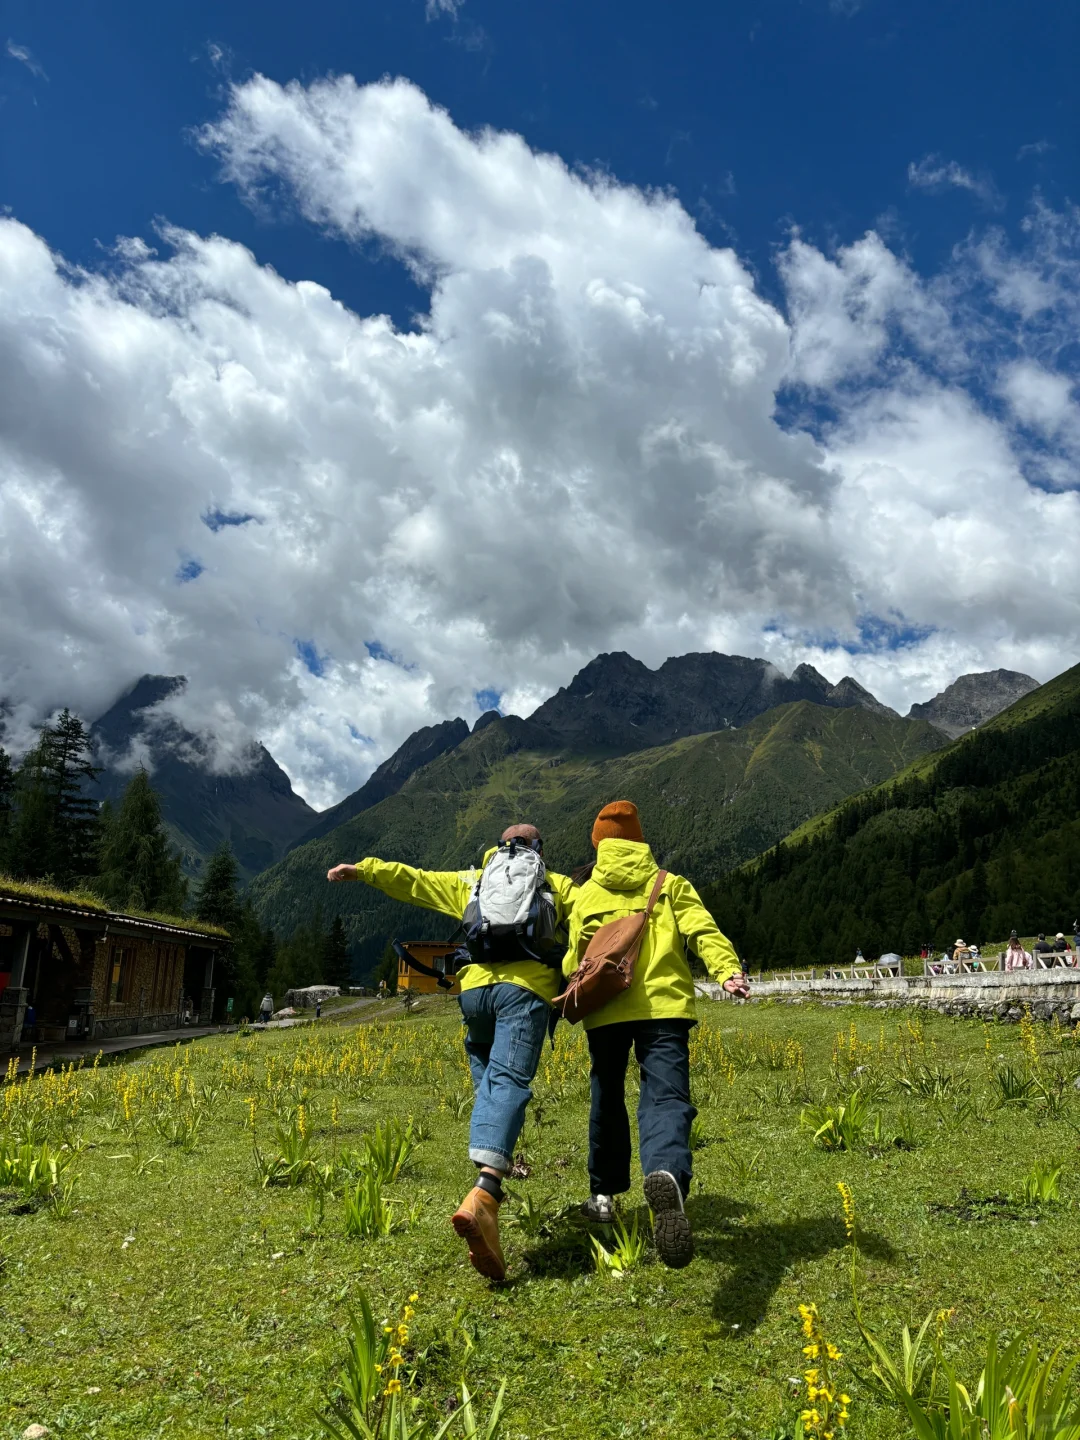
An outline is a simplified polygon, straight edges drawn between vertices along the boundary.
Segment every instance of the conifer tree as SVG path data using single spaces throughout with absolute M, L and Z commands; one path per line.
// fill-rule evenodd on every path
M 262 930 L 250 897 L 245 896 L 240 905 L 238 918 L 234 931 L 234 944 L 225 962 L 227 985 L 234 1000 L 234 1015 L 237 1019 L 243 1016 L 254 1017 L 258 1011 L 265 975 L 260 975 L 260 965 L 263 959 L 268 933 L 272 941 L 272 933 Z
M 334 917 L 329 930 L 324 937 L 322 951 L 321 976 L 323 984 L 339 986 L 343 991 L 347 989 L 351 980 L 351 963 L 348 951 L 346 932 L 343 919 L 339 915 Z
M 163 824 L 159 802 L 145 770 L 140 768 L 129 783 L 117 808 L 108 803 L 103 807 L 99 859 L 100 872 L 95 887 L 106 902 L 118 909 L 160 911 L 178 914 L 186 903 L 187 885 L 182 874 L 180 856 L 171 850 Z
M 25 755 L 15 778 L 15 814 L 9 845 L 11 867 L 15 874 L 35 878 L 50 876 L 58 884 L 67 885 L 95 874 L 98 824 L 98 802 L 87 791 L 87 784 L 96 783 L 101 768 L 92 765 L 90 737 L 81 719 L 65 708 L 53 724 L 41 727 L 38 743 Z
M 237 863 L 230 844 L 226 840 L 213 853 L 207 862 L 196 904 L 196 917 L 206 923 L 219 925 L 231 932 L 238 923 L 240 917 L 239 874 Z
M 40 879 L 50 875 L 56 878 L 60 863 L 60 844 L 58 840 L 55 809 L 50 792 L 48 772 L 44 761 L 43 746 L 40 742 L 25 754 L 14 776 L 13 793 L 13 810 L 9 825 L 7 862 L 11 873 L 19 878 Z
M 54 724 L 44 731 L 56 794 L 58 830 L 69 857 L 70 873 L 74 875 L 92 874 L 95 866 L 98 825 L 99 801 L 87 791 L 87 783 L 95 786 L 102 769 L 92 763 L 92 742 L 83 721 L 65 707 Z
M 387 984 L 387 992 L 392 995 L 397 994 L 397 983 L 399 960 L 391 942 L 388 942 L 379 961 L 374 974 L 374 981 L 377 986 L 380 981 L 385 980 Z
M 9 841 L 13 816 L 14 788 L 14 772 L 9 755 L 0 746 L 0 872 L 10 867 L 9 848 Z

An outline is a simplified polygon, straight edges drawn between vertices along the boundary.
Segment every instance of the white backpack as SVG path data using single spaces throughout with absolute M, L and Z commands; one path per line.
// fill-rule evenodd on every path
M 482 962 L 503 961 L 526 958 L 551 963 L 545 956 L 554 944 L 557 922 L 555 899 L 546 884 L 546 868 L 542 857 L 526 842 L 515 839 L 501 843 L 479 877 L 463 918 L 467 948 L 473 959 Z

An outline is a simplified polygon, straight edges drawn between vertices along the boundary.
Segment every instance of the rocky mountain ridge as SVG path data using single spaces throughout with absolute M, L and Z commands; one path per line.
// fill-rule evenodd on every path
M 448 934 L 447 919 L 401 905 L 362 885 L 326 886 L 325 874 L 330 865 L 374 854 L 433 869 L 458 869 L 479 863 L 489 843 L 512 821 L 526 819 L 540 826 L 551 868 L 564 873 L 592 857 L 588 831 L 599 807 L 619 795 L 637 803 L 645 832 L 660 862 L 699 883 L 709 882 L 777 842 L 803 821 L 854 792 L 895 775 L 912 761 L 948 743 L 932 725 L 861 705 L 825 706 L 803 700 L 774 707 L 745 724 L 679 738 L 662 746 L 613 753 L 554 744 L 545 728 L 515 716 L 492 716 L 458 745 L 414 772 L 397 792 L 317 838 L 295 848 L 253 882 L 252 895 L 262 919 L 287 936 L 299 925 L 342 915 L 356 966 L 366 971 L 382 955 L 388 935 L 432 938 Z
M 91 727 L 107 764 L 98 794 L 117 797 L 128 780 L 133 743 L 143 745 L 167 822 L 192 874 L 223 838 L 232 842 L 245 877 L 254 876 L 297 846 L 325 835 L 396 793 L 418 771 L 462 745 L 471 731 L 459 717 L 416 730 L 358 789 L 320 815 L 295 793 L 286 774 L 262 745 L 253 741 L 247 765 L 232 774 L 214 774 L 209 768 L 207 743 L 175 722 L 153 714 L 154 709 L 186 683 L 182 677 L 144 676 Z M 474 724 L 473 735 L 498 721 L 509 722 L 514 747 L 602 755 L 629 754 L 697 735 L 742 727 L 777 706 L 801 700 L 832 709 L 858 707 L 883 716 L 896 715 L 850 676 L 832 684 L 810 664 L 799 665 L 789 677 L 766 660 L 710 652 L 671 657 L 654 671 L 624 651 L 598 655 L 525 720 L 488 711 Z M 907 718 L 928 721 L 950 739 L 984 723 L 1038 684 L 1019 672 L 999 670 L 961 676 L 932 700 L 912 706 Z
M 601 653 L 529 717 L 530 723 L 548 733 L 553 741 L 575 747 L 630 751 L 661 745 L 689 735 L 739 727 L 776 706 L 800 700 L 832 707 L 860 705 L 880 713 L 895 714 L 849 676 L 833 685 L 810 664 L 800 665 L 789 678 L 768 661 L 708 652 L 669 658 L 655 672 L 625 652 Z
M 970 673 L 959 677 L 941 692 L 926 702 L 911 705 L 907 718 L 925 719 L 953 739 L 983 724 L 1024 696 L 1039 688 L 1039 682 L 1021 672 L 1000 669 L 989 672 Z
M 290 849 L 327 834 L 341 824 L 397 792 L 413 773 L 461 743 L 470 733 L 467 723 L 460 717 L 436 725 L 423 727 L 412 733 L 400 747 L 374 771 L 364 785 L 337 804 L 320 813 L 314 824 L 285 848 Z

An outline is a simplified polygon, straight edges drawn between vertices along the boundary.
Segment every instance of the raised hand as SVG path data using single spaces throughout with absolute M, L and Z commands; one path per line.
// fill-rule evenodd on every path
M 327 880 L 332 883 L 342 881 L 353 880 L 357 879 L 357 868 L 354 864 L 342 863 L 331 868 L 327 873 Z
M 728 993 L 741 998 L 748 998 L 750 993 L 749 980 L 746 974 L 742 973 L 731 977 L 723 983 L 722 988 Z

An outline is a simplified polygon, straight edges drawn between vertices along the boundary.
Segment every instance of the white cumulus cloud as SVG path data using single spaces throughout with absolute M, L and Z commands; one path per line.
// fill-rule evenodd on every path
M 599 650 L 625 648 L 651 663 L 696 648 L 765 655 L 786 667 L 810 659 L 834 680 L 847 671 L 902 709 L 967 669 L 1003 664 L 1047 677 L 1075 657 L 1079 593 L 1071 561 L 1034 577 L 1029 557 L 1066 561 L 1080 515 L 1065 476 L 1071 431 L 1039 422 L 1030 375 L 1064 375 L 1036 288 L 1058 298 L 1076 289 L 1073 216 L 1037 211 L 1022 255 L 990 233 L 961 250 L 948 273 L 925 281 L 874 233 L 831 255 L 795 238 L 782 259 L 786 314 L 764 300 L 736 253 L 708 245 L 676 198 L 578 172 L 509 133 L 463 131 L 404 80 L 359 86 L 349 77 L 286 87 L 259 76 L 233 89 L 226 111 L 200 137 L 227 180 L 262 205 L 292 205 L 310 223 L 348 243 L 376 236 L 430 289 L 430 309 L 414 332 L 350 311 L 318 284 L 286 281 L 233 241 L 174 230 L 118 242 L 103 273 L 76 271 L 16 219 L 0 221 L 0 690 L 22 719 L 64 702 L 95 714 L 143 671 L 189 676 L 174 712 L 234 753 L 254 730 L 317 805 L 339 798 L 418 725 L 482 709 L 476 692 L 492 689 L 523 714 Z

